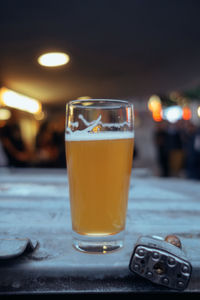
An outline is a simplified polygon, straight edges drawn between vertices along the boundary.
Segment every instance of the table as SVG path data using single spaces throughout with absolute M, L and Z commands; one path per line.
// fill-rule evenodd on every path
M 27 237 L 34 240 L 38 240 L 40 244 L 39 248 L 32 254 L 9 263 L 0 264 L 0 294 L 47 294 L 54 293 L 58 294 L 99 293 L 178 293 L 164 287 L 158 286 L 130 272 L 128 267 L 130 258 L 135 242 L 140 235 L 151 234 L 158 235 L 163 237 L 172 233 L 180 237 L 185 251 L 193 266 L 193 271 L 190 283 L 184 293 L 200 293 L 200 183 L 196 181 L 174 178 L 165 179 L 151 176 L 146 173 L 133 169 L 130 188 L 125 241 L 124 248 L 113 253 L 105 254 L 88 254 L 75 251 L 71 245 L 71 225 L 66 170 L 47 169 L 11 169 L 0 169 L 0 238 Z

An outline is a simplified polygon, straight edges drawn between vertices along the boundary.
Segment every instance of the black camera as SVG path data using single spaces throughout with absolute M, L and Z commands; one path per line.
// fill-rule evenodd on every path
M 167 236 L 170 237 L 165 239 L 155 236 L 141 236 L 137 241 L 132 255 L 130 260 L 129 269 L 133 272 L 153 282 L 154 283 L 178 290 L 184 290 L 187 286 L 189 282 L 191 275 L 192 271 L 192 267 L 185 254 L 181 247 L 180 240 L 175 236 Z M 175 240 L 172 238 L 175 237 Z

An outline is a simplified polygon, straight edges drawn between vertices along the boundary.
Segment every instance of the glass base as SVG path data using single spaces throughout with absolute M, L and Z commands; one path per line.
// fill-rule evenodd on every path
M 124 244 L 124 231 L 120 232 L 120 233 L 113 235 L 99 236 L 95 236 L 81 235 L 74 232 L 72 233 L 73 239 L 73 246 L 76 250 L 87 253 L 99 254 L 101 253 L 103 254 L 112 252 L 118 250 L 122 248 Z

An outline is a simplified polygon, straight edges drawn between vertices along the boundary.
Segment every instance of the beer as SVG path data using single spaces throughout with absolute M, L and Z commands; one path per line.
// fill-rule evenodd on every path
M 131 172 L 134 141 L 133 132 L 121 131 L 108 132 L 66 134 L 66 155 L 69 186 L 71 214 L 72 220 L 72 230 L 81 235 L 96 236 L 114 235 L 124 230 L 125 226 L 130 176 Z

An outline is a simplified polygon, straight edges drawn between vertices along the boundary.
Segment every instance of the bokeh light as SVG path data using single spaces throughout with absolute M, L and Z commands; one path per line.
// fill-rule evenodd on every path
M 46 53 L 41 55 L 38 59 L 38 63 L 43 66 L 48 67 L 55 67 L 67 64 L 69 62 L 70 58 L 68 54 L 61 52 L 49 52 L 51 53 Z
M 12 107 L 13 108 L 22 110 L 33 114 L 38 113 L 42 110 L 42 106 L 40 102 L 37 100 L 23 95 L 3 87 L 3 88 L 0 89 L 0 103 L 4 106 Z

